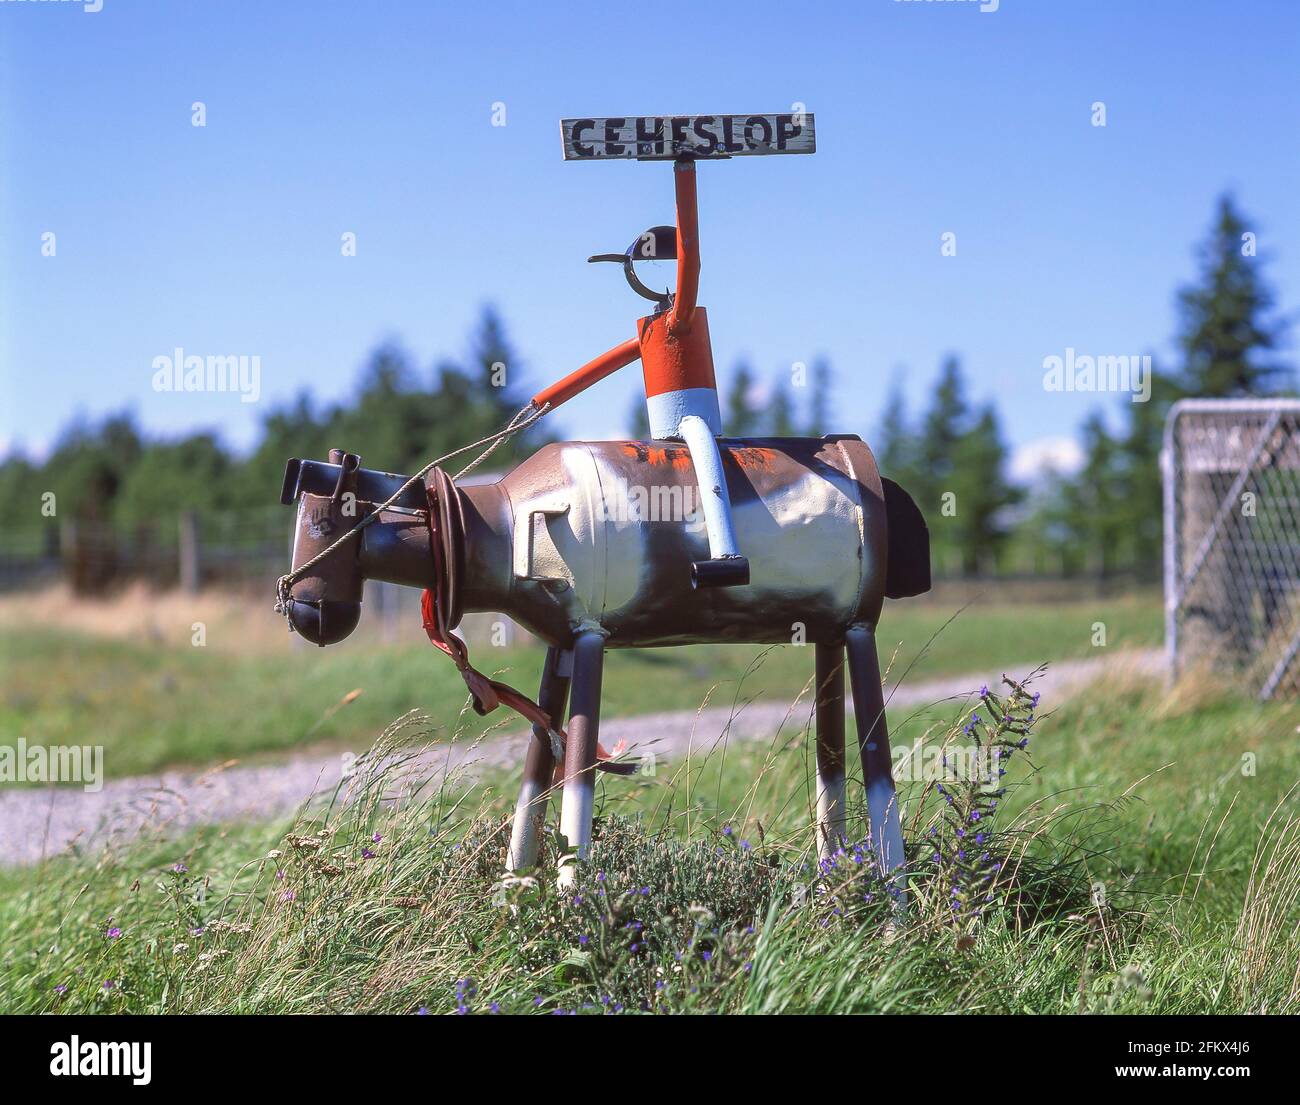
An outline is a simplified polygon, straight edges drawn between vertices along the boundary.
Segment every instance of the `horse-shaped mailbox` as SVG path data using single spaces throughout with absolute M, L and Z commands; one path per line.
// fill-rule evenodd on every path
M 817 838 L 823 855 L 834 850 L 845 833 L 845 659 L 852 691 L 873 850 L 887 872 L 904 859 L 874 631 L 884 600 L 929 590 L 929 542 L 924 520 L 906 492 L 880 476 L 869 448 L 856 436 L 750 439 L 722 438 L 706 321 L 694 301 L 699 269 L 694 161 L 747 153 L 813 152 L 813 121 L 811 115 L 564 121 L 566 157 L 633 156 L 674 160 L 679 225 L 647 231 L 625 254 L 592 258 L 620 261 L 634 289 L 656 301 L 658 310 L 638 323 L 638 335 L 533 398 L 534 413 L 544 413 L 634 359 L 643 361 L 652 436 L 650 441 L 566 442 L 545 446 L 497 483 L 461 487 L 436 467 L 420 480 L 362 469 L 357 456 L 334 449 L 328 463 L 290 460 L 282 501 L 299 503 L 292 573 L 282 581 L 282 608 L 295 630 L 321 646 L 345 638 L 359 620 L 364 579 L 426 587 L 426 629 L 460 666 L 481 712 L 515 693 L 478 675 L 452 631 L 465 611 L 505 613 L 549 645 L 537 704 L 511 702 L 534 721 L 509 848 L 510 870 L 533 866 L 558 761 L 563 782 L 561 830 L 574 856 L 585 859 L 591 840 L 595 770 L 614 767 L 599 756 L 598 732 L 604 650 L 700 643 L 812 643 L 815 656 Z M 635 275 L 635 260 L 667 256 L 678 262 L 677 294 L 652 294 Z M 560 881 L 572 882 L 575 867 L 564 864 Z

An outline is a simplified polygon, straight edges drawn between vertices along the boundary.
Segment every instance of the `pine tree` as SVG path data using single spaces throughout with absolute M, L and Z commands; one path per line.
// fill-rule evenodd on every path
M 1125 542 L 1124 487 L 1121 451 L 1099 412 L 1093 412 L 1081 427 L 1085 457 L 1084 465 L 1066 493 L 1067 517 L 1076 542 L 1082 550 L 1085 570 L 1104 579 L 1113 575 L 1122 558 L 1121 548 Z
M 523 365 L 507 335 L 502 321 L 495 308 L 489 305 L 483 309 L 471 346 L 472 369 L 470 374 L 484 403 L 488 433 L 506 423 L 528 401 L 518 385 L 523 378 Z
M 971 577 L 992 571 L 1011 531 L 1005 510 L 1021 499 L 1021 494 L 1006 478 L 1005 470 L 1007 454 L 995 408 L 990 403 L 981 409 L 968 429 L 957 438 L 952 454 L 953 468 L 950 479 L 957 500 L 949 540 L 957 548 L 963 575 Z
M 914 496 L 924 516 L 931 521 L 932 534 L 942 535 L 952 529 L 936 529 L 935 519 L 947 518 L 942 512 L 945 503 L 944 495 L 952 491 L 953 458 L 957 440 L 967 427 L 969 413 L 959 361 L 950 355 L 942 364 L 939 379 L 932 396 L 930 405 L 923 419 L 916 449 Z
M 958 359 L 949 355 L 941 365 L 940 378 L 933 395 L 931 406 L 924 419 L 921 434 L 919 462 L 933 478 L 941 480 L 951 472 L 954 443 L 969 414 L 965 393 L 965 387 Z
M 1163 489 L 1160 458 L 1165 423 L 1170 407 L 1183 394 L 1177 383 L 1159 371 L 1152 359 L 1150 398 L 1145 402 L 1124 401 L 1123 406 L 1125 426 L 1117 441 L 1120 496 L 1118 508 L 1134 571 L 1144 582 L 1159 579 L 1162 567 L 1163 527 Z
M 747 437 L 756 435 L 760 427 L 759 412 L 752 403 L 751 394 L 754 384 L 754 375 L 748 364 L 742 360 L 736 365 L 727 394 L 724 416 L 724 433 L 730 437 Z
M 1190 394 L 1215 397 L 1265 395 L 1289 383 L 1290 369 L 1267 356 L 1279 346 L 1287 328 L 1286 322 L 1270 319 L 1275 297 L 1260 273 L 1261 259 L 1255 254 L 1253 237 L 1230 196 L 1221 196 L 1214 226 L 1197 251 L 1199 266 L 1198 282 L 1179 291 L 1181 322 L 1179 342 L 1185 356 L 1183 384 Z
M 939 573 L 954 565 L 967 577 L 993 568 L 1010 532 L 1006 508 L 1020 500 L 1020 492 L 1008 482 L 1005 472 L 1007 452 L 993 405 L 972 411 L 966 398 L 964 381 L 958 358 L 950 356 L 944 362 L 918 437 L 912 440 L 906 432 L 906 417 L 901 394 L 896 387 L 886 411 L 884 439 L 885 474 L 898 480 L 911 491 L 930 527 L 934 563 Z
M 793 402 L 789 391 L 782 380 L 778 379 L 773 391 L 768 407 L 765 432 L 771 436 L 780 437 L 791 437 L 797 435 Z
M 914 495 L 919 493 L 916 466 L 917 440 L 909 425 L 905 398 L 900 379 L 896 377 L 891 385 L 877 438 L 875 453 L 881 473 L 909 489 Z

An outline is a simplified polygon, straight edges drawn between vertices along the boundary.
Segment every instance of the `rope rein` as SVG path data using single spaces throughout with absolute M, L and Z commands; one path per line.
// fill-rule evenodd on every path
M 434 469 L 448 460 L 481 446 L 486 446 L 481 454 L 454 475 L 453 479 L 460 479 L 480 464 L 508 439 L 533 425 L 551 409 L 550 402 L 535 408 L 531 402 L 514 415 L 502 430 L 452 451 L 428 463 L 412 476 L 391 496 L 333 543 L 296 569 L 280 577 L 277 581 L 275 611 L 289 620 L 289 600 L 291 587 L 315 566 L 356 536 Z
M 455 450 L 426 464 L 393 494 L 328 547 L 277 581 L 276 612 L 282 614 L 293 630 L 289 614 L 290 591 L 294 583 L 373 522 L 409 490 L 434 471 L 435 479 L 426 487 L 427 513 L 434 570 L 434 584 L 423 591 L 421 607 L 423 625 L 430 642 L 452 660 L 466 684 L 475 711 L 482 716 L 504 704 L 533 725 L 537 734 L 544 734 L 560 760 L 555 778 L 558 783 L 563 773 L 562 758 L 567 735 L 536 702 L 507 684 L 489 678 L 471 665 L 467 644 L 453 633 L 448 623 L 454 592 L 444 535 L 452 526 L 451 518 L 440 516 L 451 508 L 446 495 L 455 496 L 454 483 L 482 463 L 508 439 L 530 427 L 553 408 L 548 401 L 537 408 L 531 402 L 519 411 L 502 430 Z M 597 769 L 627 775 L 635 771 L 636 765 L 630 762 L 610 762 L 609 755 L 601 745 L 597 745 Z M 481 446 L 484 450 L 451 478 L 440 467 L 445 461 Z

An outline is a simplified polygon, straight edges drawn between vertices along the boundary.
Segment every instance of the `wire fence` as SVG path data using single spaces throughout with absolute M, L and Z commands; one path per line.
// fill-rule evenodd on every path
M 1171 671 L 1176 675 L 1198 667 L 1218 669 L 1261 698 L 1300 694 L 1300 445 L 1300 400 L 1187 400 L 1174 405 L 1167 422 L 1164 447 L 1166 644 Z
M 127 586 L 143 583 L 158 591 L 198 592 L 213 589 L 263 598 L 269 611 L 277 580 L 291 566 L 293 513 L 282 506 L 247 512 L 184 512 L 132 530 L 87 521 L 63 522 L 40 529 L 0 531 L 0 593 L 29 592 L 62 584 L 81 597 L 110 597 Z M 427 644 L 422 627 L 421 590 L 373 580 L 365 583 L 365 636 L 391 643 Z M 509 645 L 526 642 L 528 634 L 509 619 L 497 614 L 468 614 L 458 632 L 473 644 Z
M 188 511 L 144 525 L 128 529 L 92 520 L 66 520 L 38 529 L 8 531 L 0 535 L 0 591 L 12 591 L 62 579 L 78 594 L 94 595 L 129 581 L 145 580 L 160 588 L 182 586 L 191 591 L 208 584 L 253 585 L 282 571 L 291 553 L 289 516 L 283 507 L 254 512 L 196 514 Z

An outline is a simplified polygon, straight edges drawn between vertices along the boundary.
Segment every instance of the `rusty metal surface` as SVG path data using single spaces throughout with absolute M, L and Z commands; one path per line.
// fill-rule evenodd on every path
M 869 448 L 856 436 L 730 440 L 717 437 L 721 429 L 706 311 L 697 305 L 700 265 L 695 156 L 710 156 L 710 149 L 677 149 L 680 118 L 672 121 L 677 222 L 671 251 L 677 262 L 676 295 L 653 293 L 635 276 L 633 251 L 590 258 L 621 261 L 632 289 L 659 303 L 660 311 L 638 321 L 638 337 L 611 349 L 532 399 L 540 415 L 639 357 L 655 442 L 565 442 L 544 447 L 495 484 L 458 487 L 438 467 L 429 471 L 422 494 L 401 494 L 405 477 L 361 470 L 357 456 L 331 449 L 330 462 L 290 461 L 281 499 L 300 503 L 291 587 L 285 576 L 277 594 L 298 632 L 322 645 L 343 639 L 357 623 L 365 578 L 424 587 L 425 631 L 456 663 L 481 713 L 504 701 L 535 722 L 512 831 L 508 867 L 518 871 L 534 864 L 555 755 L 550 740 L 568 690 L 571 702 L 563 775 L 561 888 L 572 884 L 592 837 L 595 770 L 606 757 L 597 742 L 604 649 L 703 643 L 814 643 L 816 674 L 817 833 L 823 858 L 840 846 L 845 812 L 845 666 L 851 683 L 873 845 L 885 871 L 904 861 L 874 632 L 884 597 L 916 594 L 929 588 L 929 541 L 923 520 L 906 491 L 882 481 Z M 462 640 L 450 632 L 464 612 L 505 613 L 550 645 L 538 705 L 473 669 Z M 770 131 L 759 149 L 731 145 L 725 117 L 721 157 L 736 152 L 813 152 L 813 121 L 746 119 L 747 142 L 759 124 Z M 650 156 L 655 134 L 638 131 L 632 150 L 619 140 L 627 119 L 609 119 L 602 156 Z M 594 120 L 566 122 L 566 158 L 598 156 L 581 138 Z M 364 517 L 366 526 L 341 547 L 325 552 Z M 718 137 L 699 120 L 695 129 L 701 138 Z M 671 228 L 654 228 L 656 242 Z
M 882 483 L 868 447 L 854 436 L 818 439 L 763 439 L 720 443 L 737 536 L 750 555 L 752 583 L 743 587 L 696 591 L 691 585 L 690 564 L 709 555 L 694 467 L 684 444 L 635 442 L 567 442 L 546 446 L 497 483 L 456 489 L 461 510 L 455 595 L 462 610 L 505 613 L 550 644 L 568 648 L 583 628 L 600 628 L 612 648 L 729 641 L 763 643 L 788 642 L 801 628 L 807 641 L 838 641 L 853 623 L 876 624 L 884 593 L 887 563 L 887 517 Z M 394 508 L 364 530 L 355 546 L 344 546 L 292 587 L 294 600 L 359 603 L 365 577 L 421 587 L 433 581 L 426 513 Z M 300 494 L 294 566 L 304 563 L 374 507 L 362 502 L 349 518 L 333 498 L 305 491 Z M 337 465 L 300 466 L 300 485 L 322 488 L 338 476 Z M 399 485 L 402 477 L 359 470 L 354 479 L 375 494 Z
M 882 485 L 869 450 L 858 438 L 722 441 L 722 452 L 738 540 L 751 553 L 751 585 L 710 591 L 692 589 L 688 565 L 709 555 L 693 468 L 685 445 L 636 442 L 561 443 L 545 447 L 496 485 L 466 489 L 466 575 L 462 599 L 466 610 L 504 611 L 547 642 L 567 645 L 581 626 L 600 626 L 610 648 L 732 641 L 764 643 L 789 641 L 801 625 L 808 640 L 839 640 L 850 623 L 875 623 L 883 597 L 887 535 Z

